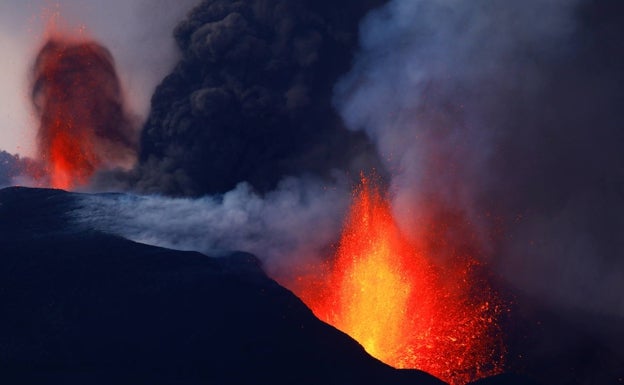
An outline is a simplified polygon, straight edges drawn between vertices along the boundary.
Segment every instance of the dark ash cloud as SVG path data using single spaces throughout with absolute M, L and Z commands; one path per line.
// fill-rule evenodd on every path
M 270 191 L 284 176 L 308 174 L 329 177 L 333 168 L 358 171 L 380 165 L 371 146 L 363 134 L 347 131 L 330 103 L 333 84 L 340 75 L 348 70 L 356 43 L 357 22 L 367 9 L 380 1 L 350 1 L 334 4 L 326 2 L 270 0 L 232 1 L 212 0 L 199 4 L 175 30 L 175 39 L 183 55 L 174 71 L 161 83 L 152 99 L 152 108 L 142 134 L 140 164 L 135 173 L 124 182 L 144 192 L 158 192 L 176 195 L 199 195 L 226 192 L 244 180 L 260 191 Z

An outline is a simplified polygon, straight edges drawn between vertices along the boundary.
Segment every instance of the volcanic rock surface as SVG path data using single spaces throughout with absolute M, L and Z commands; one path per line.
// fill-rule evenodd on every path
M 370 357 L 357 343 L 344 334 L 316 319 L 298 298 L 266 276 L 254 256 L 240 252 L 218 259 L 193 252 L 179 252 L 131 242 L 122 238 L 71 225 L 68 216 L 74 207 L 74 195 L 56 190 L 9 188 L 0 191 L 0 307 L 4 310 L 0 322 L 0 382 L 26 384 L 399 384 L 438 384 L 442 382 L 422 372 L 395 370 Z

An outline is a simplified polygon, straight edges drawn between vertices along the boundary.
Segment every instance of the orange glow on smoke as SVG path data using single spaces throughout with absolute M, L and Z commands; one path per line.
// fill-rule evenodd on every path
M 49 18 L 43 44 L 36 57 L 32 72 L 32 102 L 40 122 L 38 133 L 38 152 L 44 175 L 35 175 L 42 182 L 56 188 L 69 189 L 86 185 L 97 170 L 131 167 L 135 160 L 137 138 L 134 119 L 126 110 L 123 94 L 112 55 L 104 46 L 87 37 L 83 25 L 74 31 L 61 27 L 60 13 L 54 12 Z
M 335 259 L 320 287 L 310 284 L 299 290 L 299 295 L 319 318 L 345 332 L 361 343 L 369 353 L 387 364 L 399 368 L 414 368 L 426 371 L 452 384 L 462 384 L 503 371 L 504 350 L 497 319 L 503 309 L 487 282 L 478 278 L 479 264 L 470 257 L 456 256 L 451 267 L 436 266 L 426 255 L 428 241 L 418 246 L 403 236 L 394 219 L 388 203 L 370 181 L 364 178 L 345 223 Z

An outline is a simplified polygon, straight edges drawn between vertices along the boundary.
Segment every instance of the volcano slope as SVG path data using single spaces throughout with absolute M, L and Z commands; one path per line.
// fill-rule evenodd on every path
M 75 194 L 54 190 L 10 188 L 0 191 L 0 305 L 4 312 L 0 320 L 0 382 L 27 384 L 329 384 L 442 384 L 439 380 L 422 372 L 395 370 L 368 356 L 360 346 L 346 335 L 316 319 L 299 299 L 263 274 L 257 259 L 249 254 L 236 253 L 224 258 L 211 258 L 199 253 L 174 251 L 135 243 L 122 238 L 85 229 L 72 228 L 65 214 L 71 211 Z

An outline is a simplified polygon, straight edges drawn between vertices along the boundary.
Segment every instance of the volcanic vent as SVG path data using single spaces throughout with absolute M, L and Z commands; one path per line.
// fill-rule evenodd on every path
M 502 372 L 505 358 L 505 348 L 498 322 L 507 307 L 488 283 L 483 266 L 465 250 L 454 250 L 453 260 L 443 264 L 435 263 L 435 249 L 430 244 L 442 241 L 438 239 L 413 242 L 402 233 L 393 217 L 390 206 L 374 180 L 363 176 L 361 185 L 356 191 L 333 262 L 328 265 L 321 283 L 308 278 L 302 280 L 303 285 L 295 290 L 318 317 L 350 335 L 362 344 L 371 355 L 396 368 L 413 368 L 426 371 L 452 384 L 464 384 L 474 380 Z M 432 231 L 429 236 L 440 237 Z

